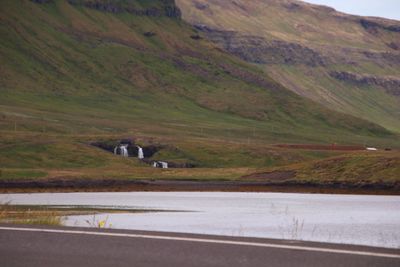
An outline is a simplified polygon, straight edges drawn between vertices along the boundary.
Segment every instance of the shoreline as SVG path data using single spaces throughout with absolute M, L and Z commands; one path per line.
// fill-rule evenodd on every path
M 336 194 L 382 195 L 400 195 L 400 183 L 389 184 L 385 183 L 344 183 L 340 182 L 320 183 L 293 181 L 276 182 L 244 181 L 206 181 L 184 180 L 131 180 L 109 179 L 94 180 L 88 179 L 82 179 L 66 180 L 59 179 L 55 180 L 18 180 L 0 181 L 0 193 L 29 193 L 52 192 L 144 192 L 148 191 L 159 192 L 163 191 L 170 192 L 175 191 L 180 192 L 184 191 L 193 192 L 269 192 L 296 193 L 313 193 Z

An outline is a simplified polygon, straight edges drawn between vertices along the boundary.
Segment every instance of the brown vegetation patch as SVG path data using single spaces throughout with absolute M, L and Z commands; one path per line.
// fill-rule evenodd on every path
M 333 181 L 321 183 L 317 182 L 293 181 L 295 180 L 285 181 L 268 182 L 257 181 L 189 181 L 165 180 L 139 180 L 135 181 L 131 180 L 75 180 L 63 181 L 59 180 L 35 182 L 26 180 L 27 181 L 0 181 L 0 192 L 8 193 L 13 192 L 118 192 L 138 192 L 149 191 L 162 192 L 175 191 L 208 192 L 212 191 L 217 192 L 280 192 L 303 193 L 319 193 L 342 194 L 369 194 L 400 195 L 400 182 L 389 183 L 379 182 L 343 182 Z
M 344 151 L 352 151 L 365 150 L 365 147 L 361 146 L 349 146 L 332 144 L 330 145 L 326 145 L 306 144 L 278 144 L 277 147 L 285 148 L 298 149 L 318 150 L 325 150 Z
M 274 172 L 270 172 L 256 173 L 244 176 L 241 178 L 250 179 L 258 179 L 273 180 L 278 181 L 287 180 L 293 178 L 295 178 L 296 174 L 296 172 L 294 171 L 272 171 Z
M 326 169 L 334 167 L 344 163 L 349 159 L 345 157 L 338 157 L 336 158 L 325 160 L 320 161 L 314 164 L 313 167 L 314 170 L 321 169 Z

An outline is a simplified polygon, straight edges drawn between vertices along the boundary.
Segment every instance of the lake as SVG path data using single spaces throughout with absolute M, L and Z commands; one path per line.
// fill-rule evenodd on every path
M 152 210 L 162 210 L 162 212 L 128 213 L 70 216 L 65 219 L 64 224 L 68 226 L 93 226 L 101 220 L 107 220 L 106 226 L 111 228 L 161 231 L 190 233 L 289 239 L 352 244 L 396 248 L 400 248 L 400 196 L 342 195 L 315 194 L 267 193 L 193 192 L 129 192 L 125 193 L 117 192 L 103 193 L 46 193 L 24 194 L 0 194 L 0 202 L 4 203 L 9 201 L 13 204 L 68 205 L 102 206 L 120 208 L 128 208 Z

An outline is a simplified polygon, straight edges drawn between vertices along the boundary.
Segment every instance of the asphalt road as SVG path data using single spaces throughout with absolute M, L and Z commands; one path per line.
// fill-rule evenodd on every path
M 68 266 L 81 267 L 94 266 L 98 267 L 107 266 L 147 266 L 151 267 L 164 266 L 217 266 L 221 267 L 246 266 L 256 267 L 261 266 L 350 266 L 400 266 L 400 250 L 346 245 L 337 245 L 308 242 L 275 240 L 254 238 L 241 238 L 200 235 L 104 229 L 70 228 L 38 226 L 21 226 L 0 224 L 0 267 L 28 266 L 32 267 L 36 266 L 47 267 Z

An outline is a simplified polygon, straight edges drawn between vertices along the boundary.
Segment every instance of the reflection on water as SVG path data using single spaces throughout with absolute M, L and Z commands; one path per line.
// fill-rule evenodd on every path
M 164 212 L 136 213 L 107 213 L 94 215 L 70 216 L 66 218 L 65 224 L 71 226 L 89 226 L 88 221 L 101 221 L 106 220 L 114 228 L 210 234 L 306 240 L 400 248 L 400 196 L 370 196 L 272 193 L 230 193 L 208 192 L 141 192 L 117 193 L 96 193 L 16 194 L 0 195 L 0 202 L 11 201 L 12 204 L 73 205 L 99 206 L 103 208 L 110 208 L 114 207 L 141 210 L 160 210 Z

